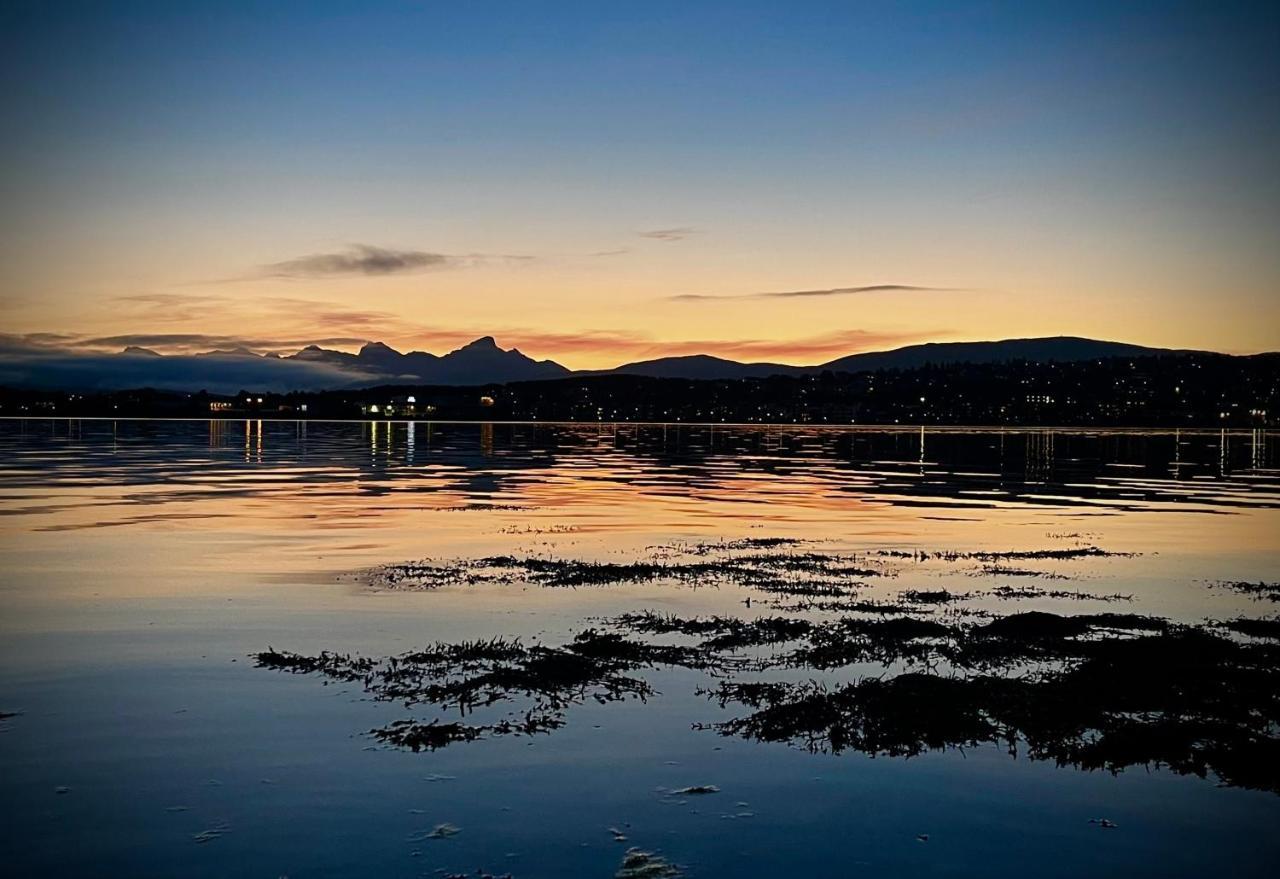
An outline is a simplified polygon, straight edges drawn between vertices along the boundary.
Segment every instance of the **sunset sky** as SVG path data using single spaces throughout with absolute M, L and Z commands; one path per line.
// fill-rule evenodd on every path
M 580 369 L 654 356 L 694 352 L 801 363 L 916 342 L 1074 334 L 1154 345 L 1250 352 L 1280 348 L 1280 6 L 1273 3 L 386 3 L 16 3 L 3 5 L 0 275 L 0 330 L 12 344 L 112 351 L 134 343 L 170 353 L 233 346 L 288 352 L 312 342 L 352 350 L 367 338 L 440 353 L 480 335 Z

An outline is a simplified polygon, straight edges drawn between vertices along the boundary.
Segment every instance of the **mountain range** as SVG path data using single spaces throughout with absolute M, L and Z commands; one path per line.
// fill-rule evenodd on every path
M 317 390 L 390 384 L 413 385 L 476 385 L 594 375 L 623 374 L 684 379 L 734 379 L 780 375 L 804 375 L 823 371 L 848 372 L 916 368 L 931 364 L 999 362 L 1016 360 L 1068 362 L 1113 357 L 1185 353 L 1130 344 L 1066 336 L 979 342 L 925 343 L 884 351 L 858 353 L 810 366 L 769 363 L 745 363 L 708 355 L 677 356 L 627 363 L 610 370 L 573 371 L 551 360 L 536 360 L 513 348 L 503 350 L 492 336 L 485 336 L 442 356 L 416 350 L 404 354 L 380 342 L 368 342 L 355 354 L 311 345 L 291 355 L 258 354 L 246 349 L 221 350 L 198 354 L 164 355 L 149 349 L 131 346 L 116 354 L 89 354 L 44 348 L 0 349 L 0 385 L 96 390 L 142 387 L 234 393 L 239 390 Z
M 1000 362 L 1015 360 L 1071 362 L 1099 358 L 1173 353 L 1171 349 L 1152 348 L 1130 344 L 1075 337 L 1062 336 L 981 342 L 925 343 L 884 351 L 852 354 L 813 366 L 796 366 L 773 363 L 744 363 L 708 355 L 670 357 L 624 364 L 605 373 L 680 378 L 711 379 L 731 379 L 779 375 L 801 375 L 828 370 L 834 372 L 856 372 L 886 369 L 911 369 L 933 364 Z

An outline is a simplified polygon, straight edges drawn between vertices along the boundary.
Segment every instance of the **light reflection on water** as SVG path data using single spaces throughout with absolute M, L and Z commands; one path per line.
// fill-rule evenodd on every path
M 803 537 L 841 550 L 1036 549 L 1085 544 L 1141 555 L 1048 566 L 1089 591 L 1133 594 L 1125 610 L 1192 622 L 1272 610 L 1244 596 L 1207 588 L 1206 580 L 1276 580 L 1280 461 L 1275 434 L 1258 431 L 1111 432 L 503 424 L 0 420 L 0 712 L 23 712 L 0 723 L 0 782 L 7 821 L 0 842 L 18 875 L 427 875 L 483 869 L 523 877 L 613 874 L 623 849 L 605 830 L 628 823 L 630 843 L 662 851 L 698 876 L 944 873 L 959 875 L 1200 874 L 1214 868 L 1262 876 L 1280 853 L 1268 829 L 1280 815 L 1275 796 L 1162 773 L 1087 773 L 1010 760 L 988 748 L 901 760 L 820 757 L 689 730 L 711 710 L 683 671 L 655 671 L 660 696 L 644 704 L 582 706 L 555 736 L 468 744 L 429 755 L 374 750 L 357 734 L 400 715 L 351 691 L 250 669 L 245 655 L 266 648 L 396 653 L 436 640 L 509 634 L 560 642 L 589 618 L 646 608 L 691 615 L 742 612 L 740 591 L 643 584 L 573 591 L 491 586 L 415 594 L 370 593 L 347 575 L 361 567 L 422 557 L 451 558 L 520 551 L 552 556 L 625 561 L 660 543 L 760 536 Z M 904 562 L 891 582 L 872 584 L 870 594 L 990 585 L 976 571 Z M 655 787 L 718 783 L 723 800 L 673 806 L 654 795 Z M 464 829 L 452 839 L 410 845 L 409 835 L 446 821 Z M 230 831 L 204 844 L 191 838 L 222 820 Z M 1016 609 L 1097 612 L 1032 600 Z M 1104 814 L 1122 825 L 1104 833 L 1087 821 Z
M 1264 431 L 1111 432 L 908 430 L 801 428 L 738 429 L 709 426 L 345 423 L 246 421 L 70 421 L 7 421 L 0 433 L 6 494 L 28 487 L 38 498 L 51 489 L 145 486 L 168 490 L 167 500 L 197 499 L 216 492 L 264 495 L 306 490 L 311 498 L 348 494 L 352 482 L 360 494 L 418 493 L 424 502 L 570 503 L 574 490 L 618 491 L 648 499 L 675 491 L 696 501 L 718 500 L 768 504 L 795 499 L 836 506 L 851 500 L 982 509 L 1004 503 L 1056 506 L 1078 504 L 1133 511 L 1162 503 L 1195 504 L 1205 511 L 1280 504 L 1275 437 Z

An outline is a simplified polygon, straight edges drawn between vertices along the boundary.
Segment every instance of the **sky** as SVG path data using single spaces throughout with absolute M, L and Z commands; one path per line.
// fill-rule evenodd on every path
M 664 354 L 702 353 L 803 364 L 912 343 L 1064 335 L 1244 353 L 1280 349 L 1280 6 L 1274 3 L 444 2 L 8 2 L 0 10 L 0 111 L 0 333 L 9 345 L 102 352 L 136 344 L 171 354 L 234 347 L 286 353 L 311 343 L 354 351 L 365 339 L 441 353 L 482 335 L 574 368 L 598 368 Z

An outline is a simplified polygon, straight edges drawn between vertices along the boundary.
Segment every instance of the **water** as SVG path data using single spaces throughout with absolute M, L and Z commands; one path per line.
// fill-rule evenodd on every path
M 915 617 L 968 628 L 1017 612 L 1146 614 L 1264 649 L 1269 642 L 1211 628 L 1208 621 L 1273 617 L 1277 604 L 1215 584 L 1277 580 L 1280 489 L 1276 435 L 1259 432 L 1084 432 L 347 423 L 29 420 L 0 422 L 0 689 L 0 726 L 0 844 L 6 876 L 433 876 L 482 871 L 528 877 L 613 876 L 631 845 L 660 855 L 692 877 L 885 876 L 1271 875 L 1278 860 L 1274 695 L 1227 695 L 1263 717 L 1261 750 L 1210 753 L 1204 776 L 1162 767 L 1183 745 L 1142 738 L 1119 772 L 1018 749 L 945 731 L 908 759 L 863 742 L 834 748 L 827 732 L 783 741 L 711 725 L 751 716 L 751 706 L 706 695 L 723 681 L 820 681 L 831 691 L 867 675 L 891 677 L 922 668 L 902 654 L 832 666 L 781 661 L 795 644 L 755 644 L 725 653 L 758 665 L 723 672 L 676 661 L 621 668 L 656 691 L 643 699 L 585 700 L 556 712 L 560 727 L 531 735 L 493 733 L 499 719 L 530 709 L 526 693 L 469 712 L 380 700 L 363 683 L 256 667 L 259 651 L 352 652 L 380 660 L 438 642 L 502 636 L 561 649 L 587 628 L 649 643 L 696 645 L 700 638 L 612 628 L 622 614 L 646 611 L 686 618 L 786 616 L 818 625 L 860 614 L 713 573 L 570 587 L 539 585 L 528 569 L 429 589 L 390 587 L 369 569 L 419 558 L 466 565 L 483 557 L 681 565 L 816 553 L 832 564 L 871 566 L 855 598 L 888 605 L 914 590 L 963 594 L 956 602 L 914 605 Z M 368 734 L 407 717 L 486 725 L 484 737 L 414 754 Z M 1000 672 L 1053 669 L 1055 658 L 1021 656 Z M 979 674 L 951 655 L 931 671 L 951 679 Z M 716 785 L 718 793 L 672 795 L 688 785 Z M 446 822 L 460 831 L 444 839 L 426 835 Z M 753 550 L 765 537 L 803 542 Z M 1026 590 L 1023 598 L 999 598 L 998 586 Z M 784 573 L 787 588 L 811 575 Z

